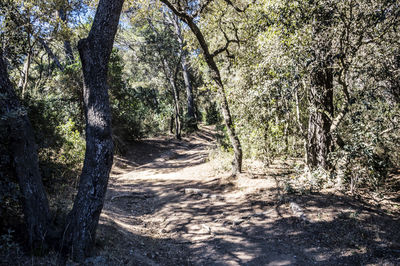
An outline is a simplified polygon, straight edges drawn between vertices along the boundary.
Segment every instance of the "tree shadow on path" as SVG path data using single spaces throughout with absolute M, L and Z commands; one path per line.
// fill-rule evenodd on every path
M 236 188 L 230 183 L 212 175 L 207 178 L 187 177 L 185 171 L 204 169 L 208 162 L 202 162 L 175 167 L 176 171 L 171 174 L 169 165 L 177 162 L 166 162 L 156 166 L 153 158 L 133 161 L 137 165 L 127 167 L 128 171 L 114 177 L 110 185 L 102 215 L 98 233 L 99 243 L 98 252 L 109 256 L 109 265 L 302 265 L 349 265 L 382 264 L 395 265 L 400 263 L 400 250 L 399 213 L 388 213 L 360 200 L 336 193 L 285 194 L 273 177 L 265 177 L 272 185 L 254 193 L 245 193 Z M 204 151 L 208 142 L 204 139 L 195 146 L 179 143 L 159 142 L 166 148 L 160 153 L 167 152 L 169 148 L 185 157 L 183 150 L 190 151 L 187 147 Z M 293 205 L 302 209 L 302 217 L 293 212 Z M 143 147 L 150 152 L 153 147 L 149 140 Z M 158 172 L 150 167 L 159 167 Z M 143 171 L 152 171 L 142 176 Z

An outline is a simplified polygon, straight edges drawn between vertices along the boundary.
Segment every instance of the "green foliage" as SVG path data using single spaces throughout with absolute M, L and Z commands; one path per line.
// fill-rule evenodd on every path
M 166 122 L 172 112 L 172 107 L 168 104 L 169 96 L 162 92 L 154 88 L 143 82 L 135 82 L 123 77 L 125 65 L 121 56 L 117 50 L 114 50 L 110 59 L 109 75 L 110 93 L 110 101 L 113 117 L 114 133 L 120 136 L 125 140 L 130 141 L 136 140 L 146 136 L 162 132 L 169 128 Z
M 57 159 L 64 163 L 75 167 L 81 165 L 83 161 L 85 153 L 85 141 L 82 137 L 78 130 L 75 129 L 75 123 L 70 118 L 67 123 L 59 125 L 56 129 L 63 140 L 60 152 L 58 155 L 60 157 Z
M 205 109 L 205 114 L 204 116 L 205 120 L 204 122 L 208 125 L 212 125 L 217 124 L 222 122 L 222 118 L 216 102 L 211 102 Z
M 342 133 L 346 143 L 343 148 L 331 154 L 332 161 L 336 163 L 336 171 L 338 176 L 342 178 L 349 188 L 353 191 L 360 187 L 368 187 L 374 190 L 379 190 L 384 185 L 390 170 L 394 167 L 399 167 L 398 154 L 399 141 L 398 132 L 392 126 L 391 120 L 398 116 L 399 112 L 399 108 L 395 106 L 388 106 L 386 102 L 382 102 L 377 99 L 374 101 L 361 101 L 360 104 L 355 104 L 353 114 L 344 123 Z

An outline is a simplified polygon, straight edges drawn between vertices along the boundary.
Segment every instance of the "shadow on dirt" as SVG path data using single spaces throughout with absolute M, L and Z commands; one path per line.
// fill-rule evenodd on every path
M 155 138 L 143 140 L 139 142 L 131 143 L 127 149 L 129 152 L 124 156 L 115 156 L 114 161 L 114 168 L 111 174 L 118 175 L 128 172 L 135 168 L 139 168 L 145 170 L 150 170 L 158 174 L 158 169 L 163 168 L 163 173 L 175 172 L 176 170 L 197 165 L 204 163 L 208 156 L 208 149 L 215 145 L 213 138 L 214 134 L 206 130 L 202 129 L 191 136 L 182 140 L 177 140 L 173 138 Z
M 181 265 L 284 265 L 295 264 L 306 265 L 313 264 L 326 265 L 343 264 L 360 265 L 365 264 L 400 263 L 400 249 L 399 216 L 387 214 L 365 203 L 346 196 L 318 193 L 306 195 L 286 195 L 279 201 L 274 198 L 257 195 L 237 202 L 227 201 L 223 197 L 232 187 L 225 185 L 219 185 L 218 180 L 213 180 L 207 183 L 183 181 L 167 181 L 157 180 L 151 181 L 141 180 L 137 186 L 133 185 L 117 186 L 109 190 L 109 202 L 118 201 L 118 204 L 106 204 L 104 209 L 105 217 L 100 227 L 109 226 L 121 233 L 127 246 L 126 251 L 119 251 L 124 260 L 131 261 L 132 255 L 127 251 L 131 248 L 140 252 L 134 256 L 136 263 L 149 264 L 173 265 L 177 263 Z M 289 202 L 295 202 L 303 207 L 306 214 L 314 218 L 306 221 L 292 215 L 288 206 Z M 189 187 L 201 190 L 202 194 L 186 194 L 184 189 Z M 325 210 L 333 213 L 332 219 L 315 218 L 324 215 Z M 160 218 L 150 222 L 145 217 L 155 216 Z M 262 192 L 269 195 L 278 193 L 274 190 Z M 206 195 L 219 195 L 215 199 Z M 141 236 L 141 229 L 147 232 Z M 116 248 L 122 248 L 119 242 Z
M 204 130 L 182 141 L 158 138 L 145 140 L 131 147 L 132 152 L 125 157 L 118 157 L 113 169 L 115 178 L 109 187 L 98 231 L 98 252 L 107 254 L 110 260 L 106 265 L 303 265 L 347 265 L 384 264 L 393 265 L 400 264 L 400 212 L 389 213 L 367 202 L 345 195 L 334 193 L 289 194 L 282 189 L 283 183 L 281 179 L 290 173 L 287 167 L 272 169 L 275 174 L 265 175 L 250 175 L 258 179 L 268 180 L 271 186 L 251 193 L 245 193 L 230 183 L 215 177 L 199 178 L 196 171 L 201 168 L 194 167 L 191 172 L 185 172 L 186 167 L 197 166 L 204 163 L 208 155 L 207 150 L 208 146 L 213 145 L 213 135 L 210 130 Z M 301 215 L 295 213 L 293 205 L 301 209 Z

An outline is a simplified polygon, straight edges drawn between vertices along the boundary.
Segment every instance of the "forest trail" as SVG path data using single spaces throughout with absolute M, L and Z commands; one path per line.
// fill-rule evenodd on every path
M 340 195 L 319 193 L 300 196 L 284 193 L 281 179 L 292 172 L 286 163 L 277 163 L 270 166 L 268 176 L 246 173 L 234 181 L 229 179 L 228 175 L 215 172 L 217 162 L 208 160 L 209 152 L 216 146 L 212 128 L 202 127 L 200 131 L 180 141 L 168 138 L 153 138 L 142 141 L 129 148 L 130 152 L 124 157 L 116 156 L 98 231 L 97 249 L 100 261 L 94 261 L 93 264 L 138 265 L 301 265 L 318 264 L 322 265 L 339 264 L 375 264 L 400 262 L 395 253 L 400 239 L 396 227 L 400 224 L 395 214 L 387 214 L 370 205 Z M 393 228 L 391 233 L 387 228 Z

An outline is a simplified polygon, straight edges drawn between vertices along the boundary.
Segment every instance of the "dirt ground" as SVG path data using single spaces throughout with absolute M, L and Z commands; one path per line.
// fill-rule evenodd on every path
M 363 197 L 359 199 L 333 191 L 301 194 L 283 192 L 283 181 L 291 172 L 289 164 L 276 162 L 264 173 L 248 169 L 235 180 L 229 178 L 229 174 L 217 172 L 218 161 L 208 159 L 209 152 L 216 146 L 211 128 L 203 128 L 197 133 L 180 141 L 165 137 L 148 139 L 129 147 L 130 152 L 125 157 L 117 156 L 112 171 L 107 197 L 98 228 L 96 254 L 87 260 L 87 264 L 98 265 L 312 265 L 400 265 L 400 198 L 397 193 L 378 202 Z

